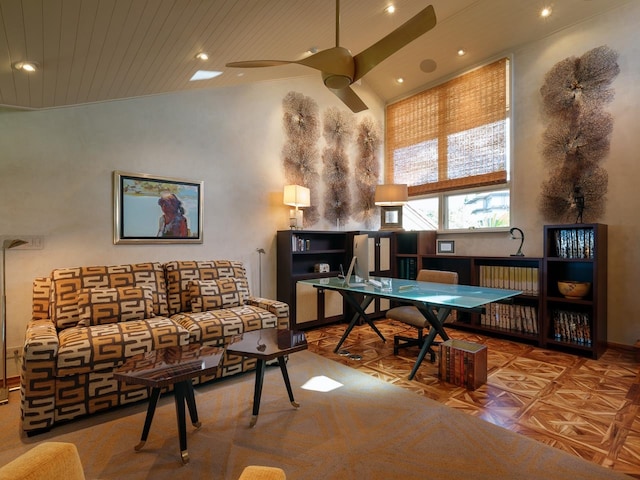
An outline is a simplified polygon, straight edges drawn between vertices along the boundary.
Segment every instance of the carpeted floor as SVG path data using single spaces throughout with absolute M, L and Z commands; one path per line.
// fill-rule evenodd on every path
M 246 464 L 277 465 L 286 471 L 288 479 L 537 479 L 584 479 L 629 478 L 450 408 L 310 352 L 299 352 L 290 357 L 288 367 L 296 399 L 302 405 L 297 411 L 289 404 L 279 370 L 275 367 L 267 370 L 259 420 L 253 429 L 249 428 L 254 377 L 250 374 L 197 388 L 196 396 L 202 427 L 198 430 L 188 427 L 190 463 L 184 467 L 180 464 L 174 405 L 170 395 L 161 399 L 147 443 L 142 451 L 135 453 L 132 447 L 138 442 L 147 404 L 135 405 L 57 427 L 49 432 L 30 438 L 20 435 L 18 392 L 11 392 L 10 404 L 0 407 L 0 464 L 4 464 L 37 443 L 49 440 L 73 442 L 77 445 L 88 479 L 236 479 Z M 299 388 L 310 378 L 324 376 L 343 384 L 340 388 L 324 393 Z

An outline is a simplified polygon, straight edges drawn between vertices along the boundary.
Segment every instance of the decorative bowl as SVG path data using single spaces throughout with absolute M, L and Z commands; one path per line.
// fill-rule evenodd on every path
M 584 297 L 590 292 L 591 283 L 587 282 L 575 281 L 568 280 L 566 281 L 558 281 L 558 289 L 561 294 L 565 297 L 571 299 L 579 299 Z

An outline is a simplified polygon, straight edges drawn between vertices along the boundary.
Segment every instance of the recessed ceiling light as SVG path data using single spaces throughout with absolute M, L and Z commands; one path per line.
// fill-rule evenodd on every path
M 13 68 L 17 70 L 25 71 L 29 73 L 37 71 L 39 68 L 39 64 L 35 62 L 29 61 L 24 61 L 20 62 L 17 62 L 13 64 Z
M 464 49 L 460 48 L 459 50 L 458 48 L 457 55 L 459 56 L 463 56 L 467 53 Z
M 543 18 L 549 17 L 551 15 L 552 11 L 553 10 L 549 7 L 546 7 L 541 10 L 540 15 Z
M 395 6 L 393 4 L 389 4 L 384 10 L 386 13 L 391 14 L 395 12 Z
M 205 52 L 201 52 L 196 55 L 196 58 L 200 60 L 205 61 L 209 59 L 209 55 Z
M 216 77 L 222 74 L 222 72 L 218 71 L 212 71 L 198 70 L 190 79 L 190 81 L 194 81 L 211 79 Z
M 397 83 L 400 84 L 404 83 L 404 78 L 400 77 L 399 76 L 396 80 Z

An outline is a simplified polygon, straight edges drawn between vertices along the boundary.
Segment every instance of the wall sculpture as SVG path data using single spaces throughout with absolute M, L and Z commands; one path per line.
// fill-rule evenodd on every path
M 379 165 L 378 152 L 380 145 L 380 134 L 375 121 L 371 117 L 366 117 L 359 124 L 357 130 L 357 138 L 356 142 L 357 146 L 358 154 L 355 164 L 355 170 L 354 215 L 356 220 L 364 224 L 366 228 L 371 228 L 374 219 L 377 218 L 377 208 L 374 203 L 375 189 L 379 179 Z
M 604 214 L 608 184 L 608 174 L 601 164 L 609 152 L 613 121 L 612 116 L 603 109 L 613 99 L 614 91 L 609 86 L 619 72 L 618 54 L 606 45 L 590 50 L 580 57 L 569 57 L 556 64 L 546 75 L 544 83 L 540 90 L 543 110 L 547 121 L 547 127 L 543 135 L 543 155 L 550 177 L 543 183 L 540 201 L 540 210 L 545 219 L 554 222 L 595 222 Z
M 324 185 L 324 218 L 339 228 L 347 222 L 351 213 L 351 204 L 349 182 L 350 172 L 347 146 L 351 140 L 354 128 L 352 114 L 335 108 L 328 108 L 323 115 L 323 133 L 326 144 L 322 154 L 322 162 L 323 166 L 322 177 Z
M 317 143 L 320 137 L 320 128 L 319 109 L 317 103 L 311 98 L 296 92 L 289 92 L 283 100 L 283 121 L 286 138 L 282 153 L 286 180 L 287 184 L 296 184 L 310 188 L 311 206 L 305 209 L 304 220 L 305 227 L 317 223 L 320 217 L 318 206 L 320 202 L 318 163 L 319 163 L 319 155 Z

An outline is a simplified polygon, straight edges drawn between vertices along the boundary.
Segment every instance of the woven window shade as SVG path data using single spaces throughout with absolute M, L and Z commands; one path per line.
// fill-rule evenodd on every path
M 386 148 L 385 179 L 387 183 L 406 183 L 409 187 L 409 196 L 432 193 L 462 188 L 507 183 L 507 117 L 509 109 L 508 98 L 508 59 L 504 58 L 408 98 L 387 106 L 386 113 Z

